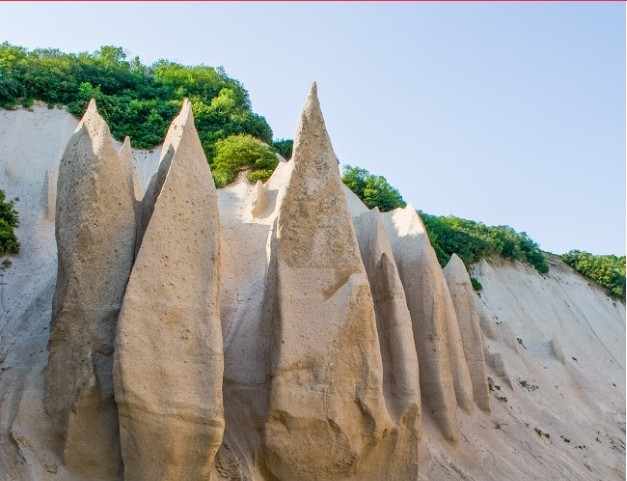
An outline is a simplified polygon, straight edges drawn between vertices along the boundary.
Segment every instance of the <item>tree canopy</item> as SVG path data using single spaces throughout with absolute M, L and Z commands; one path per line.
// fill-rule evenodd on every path
M 165 60 L 160 60 L 149 66 L 142 64 L 138 57 L 129 60 L 121 47 L 104 46 L 94 53 L 64 53 L 56 49 L 35 49 L 31 51 L 6 43 L 0 44 L 0 108 L 12 108 L 18 105 L 29 107 L 36 100 L 44 101 L 50 106 L 65 105 L 72 114 L 78 117 L 82 116 L 90 99 L 95 98 L 101 115 L 108 122 L 113 136 L 119 140 L 129 135 L 134 148 L 153 148 L 162 142 L 170 122 L 180 109 L 184 97 L 192 102 L 196 127 L 208 160 L 212 165 L 216 152 L 216 142 L 229 136 L 247 134 L 272 146 L 272 131 L 265 118 L 253 112 L 248 93 L 239 81 L 229 77 L 222 67 L 198 66 L 189 67 Z
M 343 169 L 343 175 L 342 180 L 364 203 L 367 207 L 371 208 L 378 207 L 380 211 L 385 212 L 392 210 L 399 207 L 405 207 L 406 203 L 397 189 L 391 186 L 387 181 L 385 177 L 374 175 L 362 168 L 346 165 Z

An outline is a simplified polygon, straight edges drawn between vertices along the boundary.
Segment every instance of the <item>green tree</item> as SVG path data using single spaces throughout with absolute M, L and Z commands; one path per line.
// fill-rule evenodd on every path
M 367 207 L 371 208 L 378 207 L 383 213 L 399 207 L 405 207 L 406 204 L 398 190 L 390 185 L 384 177 L 371 174 L 365 169 L 346 165 L 343 169 L 343 173 L 342 180 L 364 203 Z

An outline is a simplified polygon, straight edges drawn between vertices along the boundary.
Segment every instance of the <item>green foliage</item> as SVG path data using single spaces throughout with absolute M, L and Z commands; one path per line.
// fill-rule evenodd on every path
M 489 257 L 493 254 L 498 254 L 504 258 L 521 261 L 531 265 L 539 272 L 545 274 L 549 269 L 548 263 L 538 245 L 523 232 L 519 233 L 508 226 L 487 226 L 482 223 L 451 216 L 443 217 L 431 215 L 419 211 L 424 223 L 431 243 L 442 266 L 447 264 L 453 252 L 457 254 L 467 266 Z
M 398 190 L 390 185 L 384 177 L 371 174 L 365 169 L 346 165 L 343 169 L 343 182 L 370 208 L 378 207 L 380 211 L 385 212 L 392 210 L 399 207 L 405 207 L 406 204 Z
M 479 291 L 482 290 L 482 285 L 475 277 L 471 277 L 471 282 L 472 286 L 475 291 Z
M 272 146 L 275 150 L 278 153 L 287 160 L 291 159 L 293 147 L 293 140 L 289 139 L 280 139 L 276 141 L 273 141 Z
M 5 195 L 4 191 L 0 190 L 0 255 L 11 254 L 15 254 L 19 252 L 20 245 L 14 232 L 14 228 L 19 225 L 19 219 L 17 211 L 14 208 L 15 201 L 5 201 Z
M 135 148 L 152 148 L 162 142 L 169 124 L 180 108 L 184 98 L 189 98 L 193 105 L 195 124 L 207 157 L 211 163 L 215 153 L 215 141 L 239 134 L 248 134 L 268 144 L 272 142 L 272 131 L 264 118 L 252 112 L 248 94 L 240 82 L 227 76 L 221 67 L 198 66 L 190 67 L 163 60 L 149 66 L 143 65 L 137 57 L 129 61 L 121 47 L 104 46 L 94 53 L 67 54 L 55 49 L 36 49 L 31 51 L 5 43 L 0 44 L 0 108 L 12 108 L 20 104 L 27 107 L 36 99 L 46 102 L 49 106 L 66 105 L 71 113 L 78 117 L 82 116 L 90 99 L 95 98 L 101 115 L 109 124 L 113 136 L 120 140 L 129 135 Z
M 272 173 L 278 162 L 277 158 L 270 147 L 248 134 L 238 134 L 216 141 L 215 146 L 216 154 L 212 164 L 212 169 L 217 186 L 222 187 L 234 181 L 239 171 L 251 169 L 247 177 L 250 182 L 261 180 L 265 181 Z
M 601 286 L 606 288 L 609 294 L 625 302 L 626 282 L 626 256 L 619 257 L 612 255 L 594 255 L 584 251 L 572 250 L 560 257 L 566 263 L 582 274 L 588 277 Z

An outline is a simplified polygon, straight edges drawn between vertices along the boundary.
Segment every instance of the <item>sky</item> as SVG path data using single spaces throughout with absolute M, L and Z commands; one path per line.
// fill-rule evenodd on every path
M 625 255 L 626 218 L 625 3 L 545 2 L 518 3 L 320 2 L 132 2 L 0 2 L 0 40 L 29 48 L 49 47 L 68 52 L 94 51 L 103 45 L 118 45 L 147 65 L 161 58 L 189 65 L 223 66 L 228 75 L 241 81 L 250 94 L 253 110 L 267 118 L 276 138 L 293 138 L 300 111 L 312 81 L 316 81 L 326 125 L 341 165 L 357 165 L 385 178 L 416 208 L 435 215 L 454 215 L 493 225 L 507 225 L 526 233 L 547 251 L 560 254 L 576 248 L 598 254 Z

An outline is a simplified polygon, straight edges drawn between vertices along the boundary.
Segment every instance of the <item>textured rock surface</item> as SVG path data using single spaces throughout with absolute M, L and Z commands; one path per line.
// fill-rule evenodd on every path
M 455 310 L 467 363 L 473 387 L 473 393 L 474 399 L 479 408 L 488 413 L 490 413 L 489 392 L 484 354 L 484 347 L 480 324 L 480 319 L 475 304 L 475 295 L 470 278 L 463 261 L 454 253 L 443 270 L 449 289 Z
M 404 319 L 400 289 L 395 289 L 394 260 L 386 261 L 385 238 L 377 233 L 373 214 L 354 221 L 375 307 L 377 340 L 371 344 L 381 351 L 381 367 L 369 364 L 373 351 L 359 352 L 360 377 L 375 368 L 380 389 L 359 391 L 359 396 L 376 391 L 391 419 L 374 418 L 362 408 L 356 422 L 375 419 L 372 425 L 383 426 L 385 434 L 372 440 L 354 460 L 354 470 L 342 479 L 365 481 L 420 480 L 501 481 L 505 479 L 583 479 L 624 480 L 625 374 L 625 306 L 550 255 L 551 271 L 542 277 L 531 267 L 494 258 L 473 266 L 473 273 L 483 285 L 480 298 L 474 294 L 485 335 L 486 374 L 494 381 L 490 416 L 476 408 L 471 415 L 457 410 L 460 443 L 443 442 L 426 408 L 420 433 L 420 471 L 417 476 L 414 458 L 415 436 L 411 429 L 412 399 L 411 368 L 403 372 L 404 362 L 412 365 L 411 353 L 405 350 L 409 334 L 392 353 L 385 348 L 402 329 L 381 329 L 383 317 L 396 308 L 394 321 Z M 19 197 L 20 226 L 17 232 L 23 247 L 10 268 L 0 272 L 0 479 L 10 481 L 119 481 L 116 461 L 107 476 L 104 462 L 91 475 L 64 464 L 62 444 L 44 407 L 51 307 L 57 272 L 57 256 L 54 232 L 57 163 L 78 122 L 65 111 L 35 104 L 32 111 L 0 111 L 0 186 L 10 198 Z M 267 184 L 254 186 L 244 180 L 218 191 L 222 242 L 220 249 L 220 305 L 225 355 L 224 386 L 225 432 L 211 475 L 199 477 L 213 481 L 278 481 L 267 465 L 272 461 L 264 447 L 268 406 L 281 344 L 273 314 L 277 290 L 277 214 L 284 202 L 294 162 L 281 163 Z M 165 149 L 162 175 L 153 187 L 148 208 L 146 241 L 159 237 L 166 249 L 153 248 L 143 261 L 147 286 L 157 286 L 158 295 L 150 297 L 142 329 L 135 340 L 145 339 L 157 348 L 141 346 L 134 364 L 138 390 L 146 379 L 154 385 L 155 371 L 170 373 L 174 365 L 170 357 L 158 349 L 169 349 L 178 336 L 166 336 L 163 342 L 152 342 L 161 315 L 175 310 L 148 311 L 170 303 L 193 304 L 183 296 L 200 291 L 187 277 L 170 286 L 173 271 L 165 272 L 164 264 L 176 261 L 169 241 L 177 242 L 181 256 L 196 244 L 180 237 L 180 229 L 160 230 L 158 236 L 150 233 L 159 211 L 171 216 L 157 225 L 177 227 L 178 215 L 166 205 L 180 207 L 182 189 L 165 192 L 177 162 L 170 154 L 181 151 L 175 128 L 167 143 L 180 149 Z M 81 433 L 74 429 L 72 450 L 83 442 L 94 460 L 95 447 L 116 423 L 98 424 L 98 405 L 83 401 L 75 414 L 88 418 Z M 324 462 L 339 449 L 313 438 L 313 450 L 298 442 L 309 432 L 290 423 L 293 443 L 288 444 L 287 456 L 300 449 L 301 460 L 316 456 Z M 321 310 L 310 339 L 284 338 L 291 351 L 311 354 L 311 343 L 332 343 L 325 321 L 328 312 Z M 167 377 L 152 406 L 166 407 L 200 384 L 195 380 L 178 384 Z M 143 190 L 154 172 L 159 150 L 133 153 Z M 164 430 L 177 428 L 167 415 L 157 442 L 142 446 L 150 469 L 169 441 Z M 355 414 L 355 395 L 328 402 L 333 415 Z M 197 443 L 183 440 L 181 452 L 193 462 L 211 459 Z M 344 187 L 351 214 L 356 217 L 369 210 Z M 327 386 L 326 379 L 302 382 L 309 390 L 284 402 L 291 406 L 310 395 L 311 386 Z M 184 225 L 206 222 L 208 216 L 200 209 L 191 213 Z M 360 329 L 337 349 L 363 345 Z M 341 479 L 333 465 L 325 473 L 305 475 L 317 479 Z M 365 443 L 357 428 L 346 436 L 344 445 Z M 329 362 L 329 378 L 338 379 L 342 365 Z M 307 299 L 311 289 L 302 281 L 294 292 Z M 376 297 L 380 287 L 389 287 L 390 296 Z M 282 299 L 284 303 L 302 302 L 296 295 Z M 216 398 L 210 395 L 200 404 L 210 407 Z M 534 427 L 550 434 L 550 439 L 536 434 Z M 407 302 L 416 302 L 410 291 L 405 291 Z M 199 186 L 190 180 L 186 185 L 198 192 Z M 215 409 L 201 416 L 214 420 Z M 414 250 L 416 240 L 406 239 L 408 247 Z M 358 375 L 342 383 L 351 387 Z M 372 310 L 357 306 L 372 318 Z M 296 414 L 311 412 L 299 406 Z M 109 258 L 117 246 L 108 246 Z M 381 267 L 373 277 L 375 261 Z
M 58 250 L 58 272 L 52 315 L 46 395 L 46 407 L 58 437 L 58 450 L 62 452 L 65 465 L 87 476 L 114 476 L 120 469 L 117 420 L 112 377 L 114 337 L 124 291 L 132 265 L 136 226 L 132 194 L 126 179 L 126 172 L 111 140 L 109 129 L 97 111 L 93 100 L 69 142 L 60 164 L 56 210 L 56 235 Z
M 420 382 L 423 405 L 423 415 L 432 417 L 445 438 L 449 440 L 457 440 L 458 434 L 456 407 L 456 394 L 452 371 L 447 317 L 449 313 L 446 306 L 448 290 L 444 291 L 440 282 L 442 274 L 435 253 L 430 245 L 423 225 L 414 208 L 409 205 L 405 208 L 383 214 L 384 224 L 392 245 L 393 252 L 407 298 L 412 320 L 413 328 L 420 368 Z
M 184 480 L 207 479 L 213 467 L 215 455 L 221 443 L 224 425 L 222 397 L 223 358 L 219 308 L 219 225 L 215 187 L 193 121 L 190 102 L 185 101 L 181 112 L 171 125 L 163 149 L 159 170 L 149 187 L 144 201 L 154 203 L 143 208 L 145 231 L 126 291 L 117 334 L 114 378 L 120 421 L 121 443 L 125 480 Z
M 337 161 L 325 128 L 314 85 L 302 112 L 296 135 L 292 160 L 294 167 L 281 204 L 273 242 L 273 257 L 270 269 L 275 271 L 275 302 L 273 312 L 273 364 L 268 416 L 265 427 L 264 467 L 278 480 L 314 480 L 369 479 L 385 459 L 367 458 L 392 426 L 385 408 L 382 365 L 373 306 L 366 274 L 360 255 L 343 191 Z M 365 462 L 371 469 L 360 479 Z
M 409 415 L 410 428 L 417 434 L 419 427 L 420 398 L 419 369 L 411 318 L 402 284 L 395 264 L 391 247 L 381 220 L 379 212 L 376 208 L 363 214 L 355 219 L 355 229 L 363 261 L 369 278 L 377 322 L 377 328 L 381 349 L 384 372 L 384 391 L 388 408 L 396 421 Z

